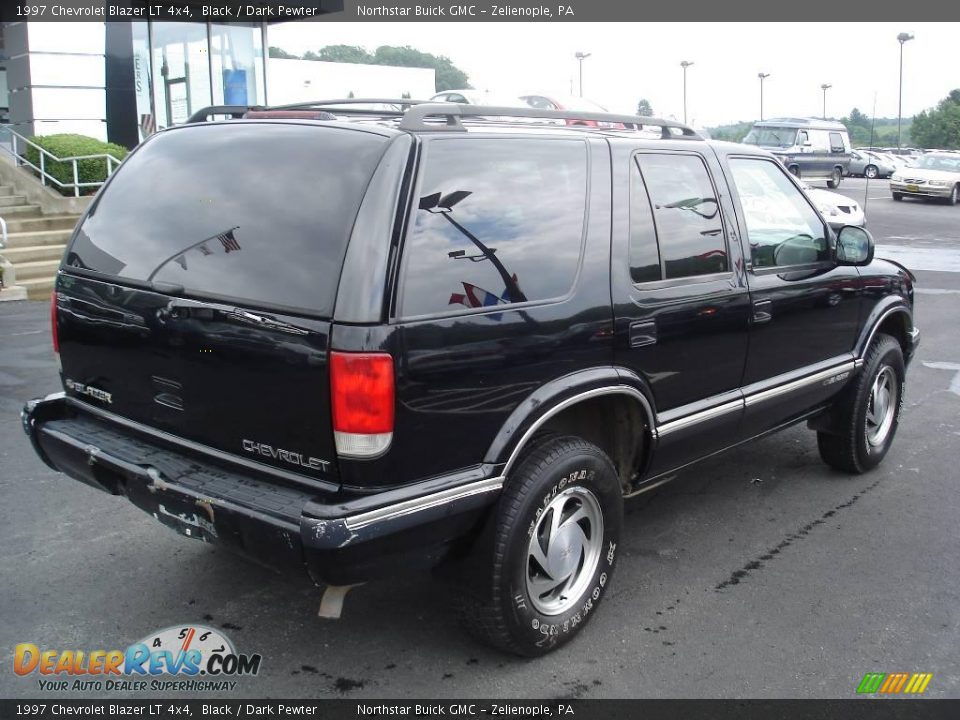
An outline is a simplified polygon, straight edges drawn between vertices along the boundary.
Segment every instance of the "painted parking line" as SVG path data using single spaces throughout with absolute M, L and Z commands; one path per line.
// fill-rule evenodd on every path
M 929 248 L 913 247 L 891 244 L 877 244 L 875 253 L 880 259 L 885 257 L 900 263 L 911 270 L 950 272 L 960 273 L 960 248 Z
M 960 290 L 954 289 L 928 288 L 917 287 L 913 291 L 918 294 L 937 295 L 960 294 Z

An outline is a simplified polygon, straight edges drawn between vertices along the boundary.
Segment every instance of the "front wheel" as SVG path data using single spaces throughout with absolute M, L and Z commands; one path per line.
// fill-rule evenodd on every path
M 878 168 L 873 165 L 868 165 L 864 171 L 864 176 L 869 179 L 875 179 L 878 175 Z
M 948 203 L 951 205 L 956 205 L 960 199 L 960 185 L 955 185 L 952 189 L 951 194 L 948 199 Z
M 903 197 L 902 193 L 892 192 L 892 197 L 894 201 L 902 201 Z
M 839 167 L 835 167 L 832 172 L 831 176 L 827 181 L 828 188 L 837 188 L 841 184 L 842 176 L 842 172 Z
M 879 333 L 867 353 L 862 372 L 850 387 L 846 388 L 834 408 L 836 422 L 832 432 L 818 432 L 818 447 L 822 460 L 836 469 L 853 474 L 860 474 L 877 466 L 882 461 L 892 444 L 898 425 L 902 408 L 905 368 L 901 346 L 895 338 Z
M 457 601 L 458 616 L 466 629 L 480 640 L 511 653 L 531 657 L 545 654 L 570 641 L 594 613 L 609 587 L 620 538 L 624 504 L 617 474 L 609 458 L 597 447 L 577 437 L 547 437 L 509 477 L 493 517 L 474 554 L 463 569 Z

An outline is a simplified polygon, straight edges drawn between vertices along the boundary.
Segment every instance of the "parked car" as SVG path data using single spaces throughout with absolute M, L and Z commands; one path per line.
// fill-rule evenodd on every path
M 523 95 L 520 99 L 527 103 L 530 107 L 551 110 L 565 110 L 606 113 L 607 109 L 587 99 L 575 96 L 539 95 Z M 578 125 L 590 127 L 599 127 L 623 129 L 624 125 L 620 123 L 612 123 L 595 120 L 567 119 L 566 125 Z
M 835 188 L 840 185 L 843 175 L 847 174 L 851 155 L 851 145 L 846 127 L 842 123 L 809 118 L 784 118 L 756 122 L 742 142 L 765 148 L 772 152 L 792 174 L 805 180 L 826 178 L 828 188 Z
M 396 120 L 245 119 L 180 125 L 160 131 L 134 149 L 93 200 L 70 240 L 52 297 L 53 345 L 62 379 L 62 391 L 25 404 L 21 422 L 40 458 L 54 470 L 127 500 L 185 536 L 222 545 L 281 569 L 309 573 L 319 583 L 344 586 L 429 565 L 455 582 L 459 615 L 470 632 L 502 650 L 532 657 L 559 648 L 583 629 L 608 594 L 617 563 L 642 561 L 642 548 L 623 548 L 624 499 L 662 484 L 699 459 L 802 421 L 815 431 L 822 460 L 847 474 L 868 472 L 884 459 L 898 430 L 906 369 L 920 338 L 913 319 L 913 277 L 901 265 L 876 258 L 868 231 L 847 225 L 835 233 L 784 167 L 763 149 L 703 140 L 680 122 L 657 121 L 674 134 L 664 141 L 628 131 L 545 126 L 533 120 L 565 119 L 564 112 L 525 108 L 528 123 L 475 122 L 460 103 L 417 104 Z M 105 536 L 116 552 L 138 552 L 130 538 Z M 636 119 L 598 113 L 597 122 L 626 123 Z M 272 182 L 262 183 L 250 168 L 267 168 Z
M 845 225 L 852 225 L 862 227 L 866 224 L 864 212 L 857 202 L 839 193 L 816 188 L 801 182 L 801 186 L 823 216 L 834 230 L 838 230 Z
M 870 178 L 886 178 L 892 175 L 897 166 L 892 160 L 881 155 L 866 150 L 852 150 L 851 155 L 851 160 L 847 171 L 847 175 Z
M 927 153 L 914 161 L 911 167 L 898 169 L 889 182 L 893 200 L 900 201 L 905 196 L 913 196 L 928 199 L 939 199 L 955 206 L 960 198 L 960 155 L 945 153 Z

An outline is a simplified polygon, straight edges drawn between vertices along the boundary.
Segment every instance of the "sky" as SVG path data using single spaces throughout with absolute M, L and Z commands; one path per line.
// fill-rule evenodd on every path
M 640 97 L 649 100 L 657 116 L 683 120 L 683 74 L 681 60 L 695 63 L 687 71 L 687 115 L 689 123 L 704 128 L 759 117 L 759 72 L 771 74 L 764 82 L 764 117 L 819 116 L 823 113 L 823 84 L 833 85 L 827 92 L 827 116 L 842 117 L 856 107 L 866 114 L 882 117 L 897 117 L 899 52 L 898 33 L 907 31 L 916 37 L 904 46 L 903 114 L 906 118 L 933 106 L 952 89 L 960 88 L 960 66 L 956 52 L 960 36 L 960 23 L 563 23 L 303 22 L 271 25 L 267 42 L 298 54 L 332 44 L 359 45 L 371 50 L 380 45 L 406 45 L 449 58 L 468 75 L 474 88 L 513 94 L 577 94 L 578 70 L 575 51 L 592 53 L 583 63 L 584 96 L 615 112 L 634 113 Z

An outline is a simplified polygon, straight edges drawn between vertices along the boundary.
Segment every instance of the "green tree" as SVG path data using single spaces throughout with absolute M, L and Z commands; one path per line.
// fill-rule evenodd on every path
M 332 62 L 362 64 L 375 64 L 374 58 L 368 51 L 363 48 L 358 46 L 340 45 L 330 45 L 322 48 L 318 51 L 316 59 L 323 61 Z
M 419 51 L 409 46 L 379 46 L 374 53 L 374 60 L 375 64 L 409 67 L 434 68 L 436 88 L 438 92 L 451 89 L 470 88 L 469 79 L 467 74 L 455 66 L 449 58 Z
M 637 115 L 643 117 L 652 117 L 654 114 L 652 107 L 650 103 L 646 98 L 642 98 L 639 102 L 637 108 Z
M 268 51 L 268 55 L 270 58 L 289 59 L 299 59 L 300 56 L 290 53 L 276 46 L 269 46 Z
M 923 111 L 914 117 L 911 129 L 911 138 L 913 143 L 925 148 L 954 149 L 960 149 L 960 89 L 954 89 L 934 108 L 927 111 Z

